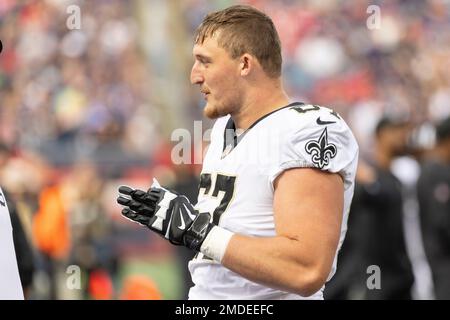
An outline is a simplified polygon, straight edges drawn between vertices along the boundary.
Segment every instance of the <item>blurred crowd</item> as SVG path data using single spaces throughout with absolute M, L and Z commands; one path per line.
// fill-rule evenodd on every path
M 194 199 L 199 166 L 175 165 L 171 160 L 171 131 L 181 127 L 193 131 L 193 121 L 202 119 L 202 98 L 189 83 L 194 30 L 207 13 L 239 2 L 229 0 L 187 0 L 183 1 L 141 0 L 126 1 L 2 0 L 0 4 L 0 38 L 4 46 L 0 56 L 0 185 L 7 191 L 22 232 L 18 256 L 22 255 L 21 277 L 29 299 L 56 299 L 137 298 L 122 292 L 149 292 L 146 297 L 161 298 L 150 279 L 121 279 L 121 271 L 128 258 L 176 256 L 184 284 L 189 281 L 185 265 L 191 254 L 173 248 L 149 232 L 122 218 L 115 202 L 117 186 L 124 183 L 147 189 L 154 175 L 163 184 L 183 190 Z M 293 99 L 331 107 L 342 115 L 352 128 L 360 146 L 360 166 L 354 204 L 350 216 L 349 233 L 338 262 L 340 266 L 327 294 L 331 298 L 353 299 L 416 298 L 450 298 L 449 289 L 435 284 L 450 282 L 450 246 L 448 124 L 450 105 L 450 3 L 444 0 L 344 1 L 246 0 L 238 3 L 250 4 L 269 13 L 277 27 L 283 46 L 283 77 L 287 91 Z M 387 289 L 379 291 L 366 291 L 367 265 L 380 265 Z M 66 290 L 66 267 L 70 265 L 80 266 L 83 275 L 82 290 Z M 80 8 L 80 28 L 71 29 L 68 18 L 74 19 L 71 4 Z M 203 118 L 203 131 L 212 125 Z M 186 296 L 184 287 L 177 298 Z

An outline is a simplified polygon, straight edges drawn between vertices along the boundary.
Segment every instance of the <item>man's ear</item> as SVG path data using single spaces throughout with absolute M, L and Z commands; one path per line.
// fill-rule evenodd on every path
M 248 76 L 254 67 L 255 59 L 253 56 L 247 53 L 244 53 L 240 58 L 240 63 L 239 68 L 240 66 L 240 72 L 241 76 Z

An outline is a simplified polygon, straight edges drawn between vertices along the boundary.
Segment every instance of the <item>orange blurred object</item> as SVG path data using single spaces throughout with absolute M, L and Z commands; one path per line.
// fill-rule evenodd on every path
M 33 224 L 33 237 L 36 245 L 41 251 L 54 258 L 62 258 L 67 256 L 70 246 L 70 237 L 68 225 L 66 208 L 62 200 L 60 187 L 56 185 L 54 186 L 48 187 L 41 192 L 39 196 L 39 211 L 35 214 Z
M 132 275 L 127 277 L 124 281 L 122 292 L 120 296 L 120 300 L 161 300 L 162 298 L 161 294 L 157 286 L 154 281 L 147 277 L 142 275 Z
M 92 272 L 91 273 L 89 279 L 89 293 L 92 299 L 99 300 L 111 300 L 114 295 L 114 289 L 112 281 L 109 275 L 106 271 L 102 270 L 97 270 Z

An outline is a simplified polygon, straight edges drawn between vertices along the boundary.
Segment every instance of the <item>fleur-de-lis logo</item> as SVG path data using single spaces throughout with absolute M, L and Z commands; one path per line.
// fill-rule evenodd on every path
M 318 141 L 312 140 L 307 143 L 305 147 L 306 152 L 312 156 L 312 162 L 316 165 L 321 169 L 329 164 L 330 159 L 334 158 L 337 153 L 337 149 L 335 145 L 331 143 L 328 143 L 328 138 L 327 129 L 326 126 L 320 137 Z

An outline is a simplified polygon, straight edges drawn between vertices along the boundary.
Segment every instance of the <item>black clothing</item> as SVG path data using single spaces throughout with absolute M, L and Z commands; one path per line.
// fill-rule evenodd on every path
M 375 265 L 379 267 L 381 272 L 381 289 L 370 289 L 366 287 L 365 299 L 411 299 L 411 291 L 414 281 L 414 277 L 411 263 L 408 257 L 404 235 L 403 220 L 403 208 L 402 187 L 401 183 L 390 171 L 379 168 L 375 166 L 374 168 L 377 176 L 376 181 L 371 184 L 359 186 L 355 192 L 360 196 L 367 213 L 366 218 L 366 236 L 364 237 L 363 252 L 364 265 L 366 269 L 369 265 Z
M 417 188 L 421 223 L 425 251 L 432 273 L 436 299 L 450 299 L 450 165 L 446 165 L 437 161 L 430 160 L 423 165 Z

